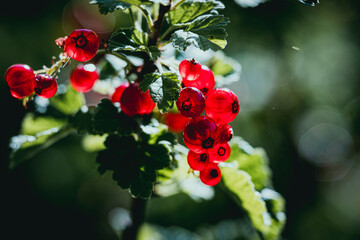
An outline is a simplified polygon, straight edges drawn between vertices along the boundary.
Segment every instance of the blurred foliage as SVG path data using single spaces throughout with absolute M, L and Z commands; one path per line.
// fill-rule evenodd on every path
M 242 112 L 232 124 L 236 135 L 241 136 L 254 146 L 260 146 L 266 150 L 272 172 L 272 184 L 286 200 L 287 223 L 282 236 L 286 239 L 303 239 L 354 240 L 360 237 L 358 226 L 360 222 L 359 169 L 359 118 L 360 114 L 359 87 L 359 1 L 335 0 L 322 1 L 313 8 L 294 1 L 269 0 L 253 8 L 243 8 L 234 1 L 226 0 L 223 12 L 232 22 L 226 27 L 228 32 L 226 53 L 242 64 L 239 69 L 240 81 L 230 84 L 239 97 Z M 109 173 L 100 178 L 96 171 L 95 154 L 81 149 L 82 138 L 71 135 L 39 154 L 35 159 L 12 170 L 8 170 L 9 138 L 20 133 L 21 121 L 26 112 L 18 101 L 12 98 L 4 81 L 0 81 L 0 104 L 4 110 L 1 143 L 2 177 L 6 224 L 2 234 L 16 240 L 35 235 L 39 239 L 77 239 L 117 239 L 114 229 L 121 231 L 120 219 L 112 210 L 120 208 L 129 209 L 129 194 L 117 187 Z M 54 40 L 76 27 L 91 27 L 91 21 L 80 20 L 88 13 L 94 14 L 97 10 L 96 6 L 90 6 L 88 11 L 77 10 L 75 1 L 35 1 L 6 2 L 11 6 L 0 9 L 0 39 L 2 46 L 0 65 L 3 76 L 8 66 L 19 62 L 28 64 L 35 69 L 50 64 L 52 56 L 59 52 Z M 208 200 L 179 192 L 166 198 L 155 198 L 149 203 L 148 224 L 144 226 L 141 233 L 142 239 L 177 239 L 256 239 L 256 233 L 249 221 L 239 219 L 247 213 L 238 209 L 234 200 L 223 193 L 218 187 L 212 193 L 205 190 L 202 196 L 211 196 Z M 100 24 L 104 37 L 116 26 L 124 26 L 130 21 L 125 14 L 117 13 L 115 18 L 95 16 L 103 24 L 110 27 L 106 29 Z M 261 191 L 266 207 L 276 213 L 283 207 L 269 198 Z M 86 101 L 91 102 L 98 100 L 95 95 L 86 95 Z M 200 61 L 206 54 L 190 51 L 185 54 L 196 54 Z M 62 71 L 60 79 L 67 79 L 70 69 Z M 255 190 L 262 181 L 259 177 L 259 183 L 255 182 Z M 54 109 L 55 116 L 63 115 Z

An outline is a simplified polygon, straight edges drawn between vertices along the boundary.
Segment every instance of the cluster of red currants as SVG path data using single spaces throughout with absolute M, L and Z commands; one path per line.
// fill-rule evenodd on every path
M 190 150 L 187 157 L 188 163 L 193 170 L 200 171 L 200 179 L 204 184 L 212 186 L 216 185 L 221 179 L 221 172 L 218 163 L 226 161 L 229 158 L 231 149 L 228 141 L 233 137 L 233 131 L 229 123 L 234 120 L 238 113 L 240 108 L 237 96 L 230 90 L 226 88 L 214 88 L 215 84 L 214 76 L 211 70 L 203 67 L 193 59 L 191 60 L 183 60 L 179 66 L 179 70 L 184 86 L 176 103 L 179 111 L 184 117 L 192 118 L 183 130 L 183 139 L 185 144 Z M 200 115 L 205 111 L 205 115 Z
M 16 98 L 22 99 L 33 95 L 34 93 L 43 98 L 51 98 L 56 94 L 58 86 L 55 75 L 60 68 L 66 65 L 70 58 L 80 62 L 84 62 L 93 58 L 97 53 L 99 46 L 99 41 L 97 35 L 93 31 L 85 29 L 76 29 L 68 36 L 60 38 L 55 41 L 58 46 L 64 49 L 64 51 L 61 55 L 61 59 L 50 68 L 35 71 L 27 65 L 23 64 L 16 64 L 9 67 L 5 74 L 5 78 L 10 88 L 11 95 Z M 70 82 L 74 89 L 80 92 L 85 92 L 90 90 L 99 76 L 94 65 L 90 64 L 84 65 L 86 66 L 80 65 L 72 72 Z

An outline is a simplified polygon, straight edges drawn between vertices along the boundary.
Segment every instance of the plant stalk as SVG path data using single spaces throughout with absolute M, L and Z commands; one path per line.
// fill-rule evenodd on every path
M 143 199 L 139 198 L 133 198 L 132 200 L 131 209 L 130 207 L 132 223 L 129 227 L 124 230 L 122 237 L 123 240 L 135 240 L 137 236 L 139 228 L 144 222 L 145 218 L 145 214 L 146 206 L 147 201 Z

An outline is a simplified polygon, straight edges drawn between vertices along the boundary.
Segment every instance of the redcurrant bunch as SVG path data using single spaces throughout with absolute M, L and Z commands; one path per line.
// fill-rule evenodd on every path
M 233 136 L 233 131 L 231 127 L 228 123 L 234 120 L 238 113 L 240 106 L 237 96 L 230 90 L 226 88 L 215 88 L 215 80 L 214 75 L 210 69 L 202 66 L 193 59 L 191 60 L 184 60 L 180 63 L 179 70 L 182 80 L 184 86 L 176 103 L 179 111 L 183 116 L 192 118 L 185 127 L 183 133 L 183 139 L 185 144 L 190 150 L 187 157 L 189 166 L 194 170 L 200 172 L 200 179 L 204 184 L 212 186 L 216 185 L 221 179 L 221 171 L 218 164 L 225 161 L 229 158 L 231 151 L 229 142 Z M 200 115 L 205 111 L 205 115 Z
M 99 41 L 97 36 L 93 31 L 86 29 L 77 29 L 68 36 L 56 39 L 55 42 L 64 52 L 60 54 L 60 60 L 55 63 L 49 68 L 45 67 L 42 69 L 35 71 L 32 68 L 25 64 L 16 64 L 9 67 L 5 74 L 5 78 L 10 88 L 10 92 L 13 97 L 24 100 L 24 104 L 29 99 L 36 94 L 37 95 L 44 98 L 50 98 L 56 94 L 58 86 L 55 75 L 62 67 L 66 66 L 70 59 L 70 58 L 82 62 L 92 59 L 97 53 L 99 46 Z M 99 76 L 94 65 L 88 63 L 86 66 L 80 65 L 71 73 L 70 82 L 74 89 L 80 92 L 85 92 L 90 91 Z
M 25 98 L 34 94 L 34 93 L 41 97 L 46 98 L 50 98 L 56 94 L 58 85 L 54 77 L 47 74 L 40 74 L 36 75 L 32 69 L 28 65 L 22 64 L 17 64 L 10 66 L 7 70 L 5 74 L 5 78 L 10 88 L 10 92 L 13 97 L 21 99 L 21 98 Z

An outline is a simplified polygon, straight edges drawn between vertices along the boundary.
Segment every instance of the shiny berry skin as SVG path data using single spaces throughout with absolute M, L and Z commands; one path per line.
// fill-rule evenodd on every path
M 120 102 L 121 97 L 124 90 L 129 86 L 128 82 L 126 82 L 117 87 L 111 97 L 111 101 L 114 103 L 116 102 Z
M 185 127 L 190 120 L 190 119 L 185 117 L 180 113 L 169 112 L 165 114 L 164 115 L 164 123 L 168 126 L 169 130 L 175 133 L 179 133 L 183 131 Z
M 185 128 L 183 134 L 183 139 L 186 146 L 191 150 L 198 153 L 202 152 L 206 150 L 211 149 L 218 143 L 218 131 L 216 123 L 212 120 L 206 116 L 197 116 L 191 120 Z
M 54 96 L 56 94 L 58 86 L 57 82 L 54 77 L 51 76 L 46 74 L 38 74 L 40 75 L 36 75 L 35 80 L 36 80 L 35 87 L 35 93 L 39 96 L 45 98 L 50 98 Z
M 95 32 L 92 31 L 87 29 L 76 29 L 67 37 L 64 43 L 64 51 L 67 55 L 75 60 L 80 62 L 84 62 L 89 60 L 93 58 L 96 54 L 98 50 L 99 46 L 99 42 L 98 37 Z
M 16 98 L 22 98 L 26 97 L 30 95 L 34 92 L 35 86 L 35 76 L 34 72 L 28 65 L 22 64 L 16 64 L 11 66 L 7 69 L 7 70 L 5 74 L 5 78 L 10 88 L 11 95 Z
M 193 170 L 200 171 L 204 169 L 207 163 L 209 163 L 210 159 L 208 158 L 210 157 L 208 153 L 207 152 L 199 153 L 194 152 L 190 150 L 187 156 L 187 160 L 189 165 Z
M 221 171 L 217 164 L 213 163 L 208 163 L 202 171 L 200 171 L 200 180 L 205 184 L 211 186 L 213 186 L 219 183 L 221 179 Z
M 190 81 L 195 79 L 199 76 L 201 69 L 202 69 L 200 64 L 195 61 L 194 59 L 188 60 L 184 59 L 179 65 L 179 71 L 182 78 L 185 78 Z
M 148 91 L 144 93 L 139 89 L 137 84 L 130 84 L 123 92 L 120 101 L 120 105 L 122 110 L 125 114 L 129 116 L 150 114 L 152 112 L 156 105 L 152 100 L 150 94 L 149 96 L 149 91 Z
M 199 115 L 204 111 L 205 105 L 205 98 L 204 96 L 198 89 L 190 87 L 185 87 L 187 88 L 183 88 L 180 92 L 180 96 L 176 102 L 177 107 L 181 114 L 186 117 L 194 117 Z
M 72 71 L 70 78 L 70 83 L 75 90 L 83 93 L 87 92 L 91 90 L 94 84 L 99 78 L 99 74 L 94 64 L 88 64 L 84 65 L 80 64 Z
M 236 117 L 239 111 L 240 107 L 238 99 L 236 95 L 230 90 L 226 88 L 218 88 L 209 93 L 206 100 L 205 109 L 206 114 L 211 118 L 218 124 L 224 124 L 233 121 Z
M 218 144 L 211 150 L 209 154 L 212 162 L 217 163 L 226 161 L 229 158 L 231 151 L 230 145 L 228 143 L 224 143 L 222 144 Z
M 234 133 L 232 127 L 228 124 L 223 124 L 218 126 L 220 134 L 219 144 L 220 143 L 225 143 L 229 142 L 232 138 Z
M 199 75 L 196 79 L 192 80 L 190 80 L 186 78 L 183 78 L 183 83 L 185 86 L 186 87 L 194 87 L 198 89 L 206 96 L 214 89 L 215 85 L 215 80 L 214 75 L 210 69 L 208 69 L 202 68 Z

